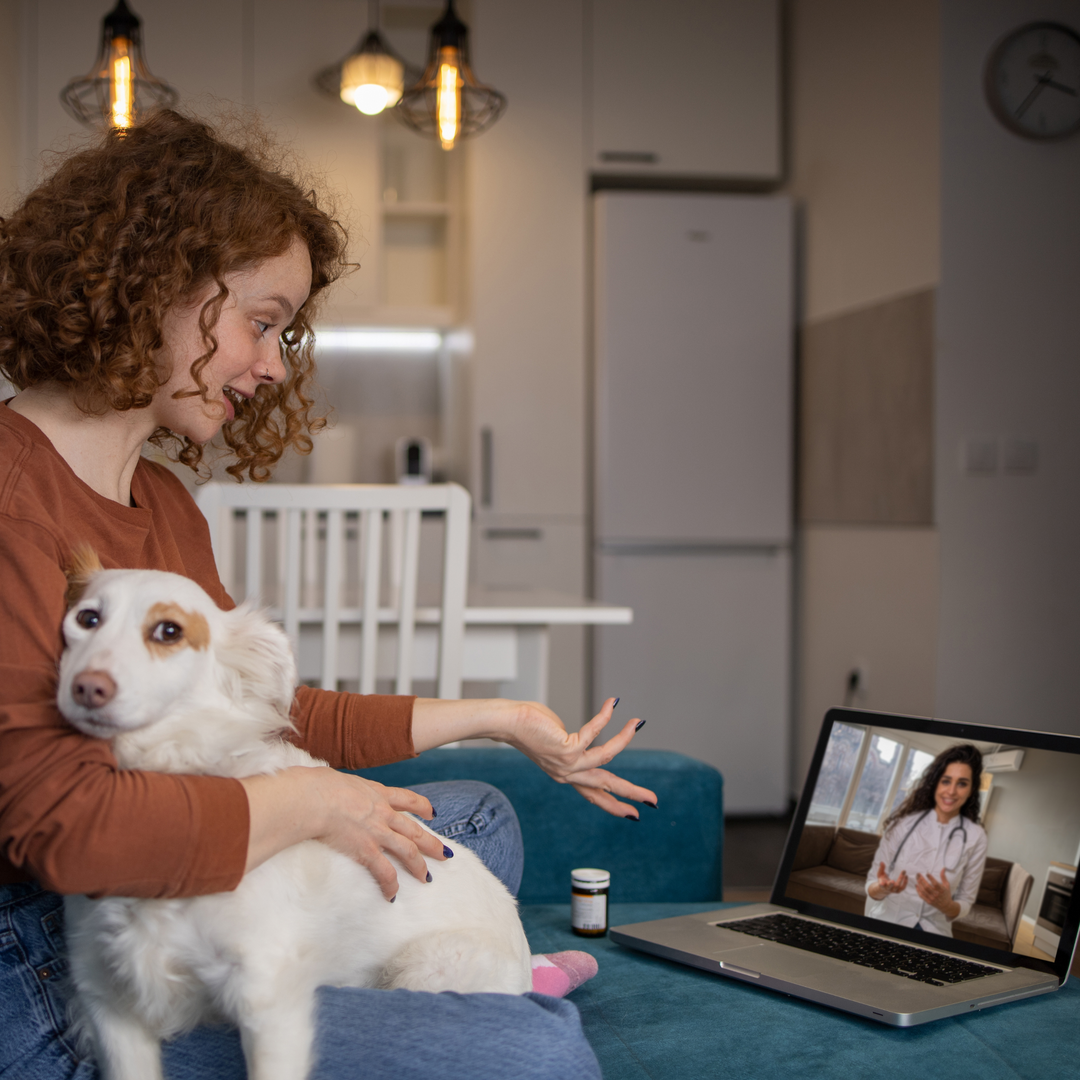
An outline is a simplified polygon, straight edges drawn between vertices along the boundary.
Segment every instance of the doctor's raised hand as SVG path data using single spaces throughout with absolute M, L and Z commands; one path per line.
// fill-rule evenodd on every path
M 946 874 L 946 870 L 942 868 L 940 880 L 931 874 L 925 875 L 918 873 L 916 879 L 916 891 L 921 899 L 939 910 L 949 919 L 955 919 L 960 914 L 960 905 L 952 899 L 952 892 Z
M 877 881 L 868 889 L 869 895 L 875 900 L 881 901 L 889 894 L 901 893 L 906 889 L 908 882 L 906 870 L 900 872 L 899 877 L 894 880 L 888 877 L 884 860 L 879 865 Z

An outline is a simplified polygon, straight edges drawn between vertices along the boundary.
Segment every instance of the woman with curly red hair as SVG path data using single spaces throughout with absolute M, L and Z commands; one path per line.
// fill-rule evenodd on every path
M 54 704 L 67 566 L 77 545 L 92 545 L 106 567 L 160 568 L 191 576 L 223 606 L 232 606 L 217 576 L 205 521 L 177 477 L 141 455 L 150 441 L 196 469 L 206 444 L 220 433 L 232 457 L 229 473 L 263 481 L 287 447 L 305 452 L 322 420 L 312 413 L 312 318 L 319 295 L 346 269 L 344 233 L 306 188 L 281 170 L 270 142 L 235 146 L 202 123 L 167 111 L 66 158 L 0 226 L 0 372 L 20 391 L 0 408 L 0 845 L 0 918 L 14 945 L 0 952 L 0 1072 L 34 1080 L 95 1074 L 67 1037 L 64 1023 L 62 893 L 159 897 L 200 895 L 234 888 L 245 871 L 302 839 L 321 839 L 366 865 L 392 901 L 398 880 L 388 854 L 423 882 L 426 856 L 442 860 L 446 849 L 407 814 L 415 814 L 456 831 L 515 892 L 521 871 L 520 831 L 506 798 L 483 785 L 429 785 L 415 791 L 385 787 L 333 769 L 298 769 L 242 780 L 120 771 L 106 743 L 66 726 Z M 329 989 L 321 1000 L 318 1076 L 353 1075 L 361 1059 L 365 1076 L 599 1075 L 572 1006 L 541 997 L 463 996 Z M 618 796 L 655 803 L 655 796 L 602 769 L 634 736 L 633 720 L 602 748 L 589 746 L 611 715 L 611 702 L 578 733 L 570 735 L 552 712 L 537 704 L 341 694 L 300 687 L 293 702 L 298 741 L 318 757 L 349 769 L 399 760 L 441 743 L 483 735 L 509 742 L 595 804 L 619 817 L 637 816 Z M 233 1077 L 244 1073 L 236 1033 L 199 1029 L 166 1048 L 166 1068 L 172 1076 Z

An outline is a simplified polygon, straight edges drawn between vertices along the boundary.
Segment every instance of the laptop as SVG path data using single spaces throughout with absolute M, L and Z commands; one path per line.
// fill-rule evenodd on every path
M 616 927 L 608 933 L 620 945 L 895 1026 L 912 1026 L 1058 990 L 1068 977 L 1080 927 L 1080 888 L 1066 897 L 1045 888 L 1055 864 L 1076 865 L 1080 845 L 1080 738 L 839 708 L 827 713 L 768 902 Z M 1052 956 L 1048 937 L 1035 933 L 1052 905 L 1058 944 Z M 974 781 L 971 760 L 981 760 L 981 779 Z

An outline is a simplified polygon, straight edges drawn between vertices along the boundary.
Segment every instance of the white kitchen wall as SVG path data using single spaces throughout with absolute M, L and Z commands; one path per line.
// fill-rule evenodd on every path
M 938 310 L 936 514 L 940 533 L 941 601 L 937 688 L 937 710 L 950 718 L 1080 734 L 1080 500 L 1077 496 L 1080 466 L 1080 366 L 1076 359 L 1080 330 L 1080 136 L 1053 143 L 1032 142 L 1009 133 L 993 117 L 982 95 L 982 70 L 988 54 L 1000 36 L 1033 18 L 1059 20 L 1080 31 L 1080 2 L 1068 0 L 943 0 L 942 113 L 942 273 Z M 972 475 L 961 470 L 961 452 L 970 441 L 995 443 L 1002 455 L 1017 441 L 1037 444 L 1037 464 L 1034 472 L 1006 472 Z

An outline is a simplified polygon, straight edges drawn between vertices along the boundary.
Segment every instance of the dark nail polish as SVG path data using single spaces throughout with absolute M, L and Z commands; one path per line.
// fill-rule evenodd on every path
M 432 815 L 431 813 L 432 818 L 438 817 L 437 816 L 437 812 L 433 806 L 432 808 Z
M 454 857 L 454 853 L 453 850 L 444 845 L 443 850 L 444 857 L 448 859 Z
M 397 898 L 396 893 L 395 896 L 391 897 L 389 901 L 390 903 L 394 903 L 395 902 Z
M 635 728 L 635 732 L 639 731 L 645 725 L 646 721 L 642 718 L 637 724 Z
M 632 821 L 636 822 L 640 820 L 638 816 L 628 816 L 623 819 L 625 820 Z
M 614 702 L 612 706 L 613 711 L 618 704 L 621 699 L 620 697 L 617 697 Z
M 426 882 L 430 883 L 432 881 L 432 877 L 430 872 L 428 872 L 426 876 Z
M 654 802 L 644 801 L 644 805 L 654 809 L 658 809 L 658 805 Z

